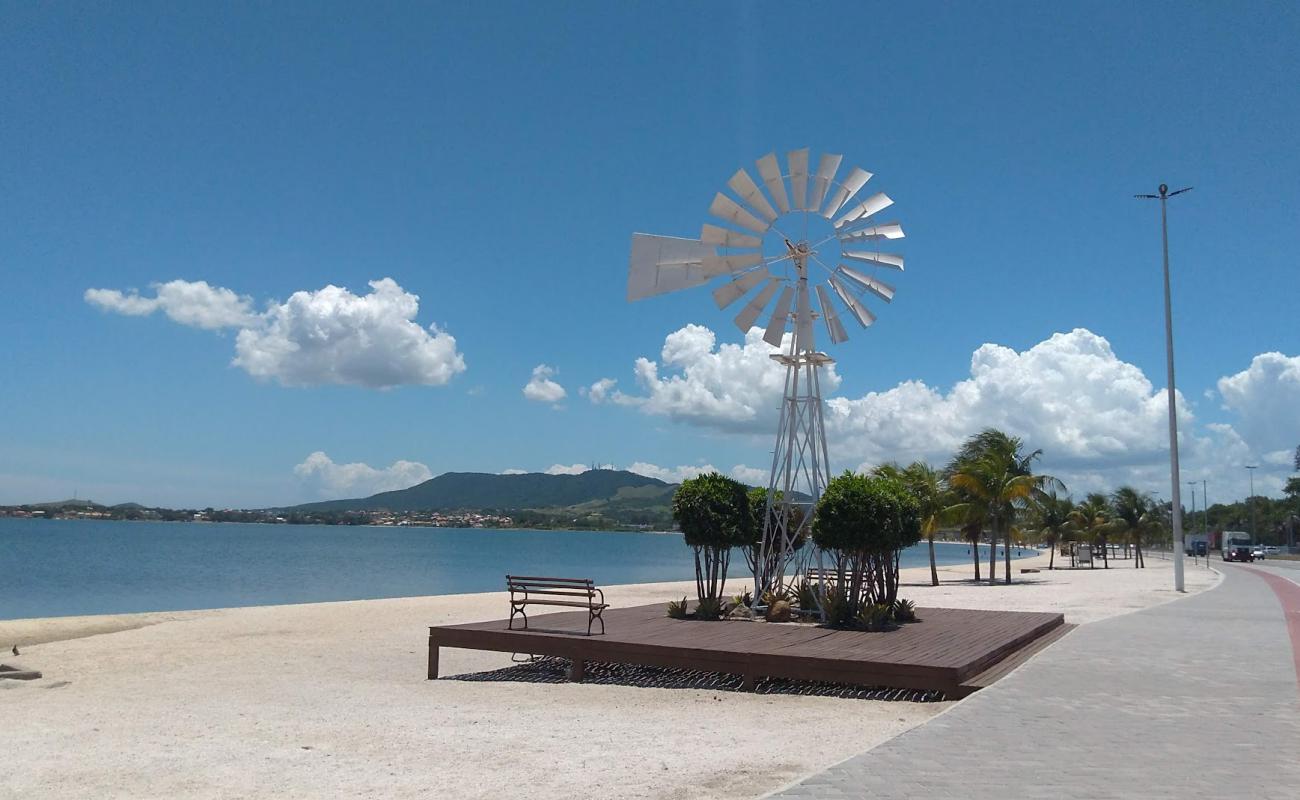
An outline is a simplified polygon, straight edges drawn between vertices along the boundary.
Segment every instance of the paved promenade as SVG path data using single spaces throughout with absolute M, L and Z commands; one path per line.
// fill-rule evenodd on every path
M 958 798 L 962 800 L 1034 798 L 1287 798 L 1300 797 L 1300 762 L 1292 755 L 1300 744 L 1300 688 L 1297 684 L 1297 665 L 1279 594 L 1257 572 L 1214 562 L 1226 575 L 1218 588 L 1165 605 L 1081 627 L 1006 678 L 929 722 L 772 796 L 782 798 Z M 1265 571 L 1289 580 L 1278 592 L 1299 588 L 1300 571 L 1268 566 Z M 1293 619 L 1300 619 L 1300 595 L 1289 594 Z

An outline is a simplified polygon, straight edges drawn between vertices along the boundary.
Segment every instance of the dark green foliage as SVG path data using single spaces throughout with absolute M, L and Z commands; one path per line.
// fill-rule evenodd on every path
M 895 601 L 893 609 L 893 616 L 894 620 L 901 623 L 912 622 L 917 621 L 914 602 L 900 598 Z
M 888 630 L 893 612 L 893 606 L 886 603 L 871 603 L 862 607 L 857 616 L 857 623 L 867 631 L 875 632 Z
M 920 522 L 916 499 L 899 480 L 885 476 L 870 477 L 847 472 L 830 481 L 818 505 L 813 524 L 813 539 L 823 549 L 845 552 L 891 553 L 916 544 L 920 539 Z
M 797 589 L 795 600 L 799 609 L 806 611 L 815 611 L 817 608 L 817 595 L 821 590 L 819 584 L 811 582 L 807 580 L 802 580 Z
M 688 612 L 688 602 L 685 596 L 681 601 L 670 601 L 667 605 L 667 616 L 674 619 L 686 619 Z
M 698 601 L 695 614 L 695 618 L 701 620 L 716 620 L 722 617 L 723 613 L 723 604 L 720 598 L 714 597 L 705 597 Z
M 725 584 L 731 548 L 748 546 L 753 540 L 753 522 L 748 494 L 745 485 L 714 471 L 683 482 L 674 494 L 672 504 L 673 517 L 681 530 L 687 545 L 694 549 L 698 600 L 718 599 Z
M 920 541 L 921 523 L 917 499 L 898 478 L 888 474 L 865 476 L 847 472 L 829 482 L 817 507 L 812 529 L 815 543 L 831 554 L 837 575 L 835 589 L 827 600 L 829 621 L 838 625 L 858 619 L 865 605 L 883 604 L 891 608 L 897 595 L 900 551 Z

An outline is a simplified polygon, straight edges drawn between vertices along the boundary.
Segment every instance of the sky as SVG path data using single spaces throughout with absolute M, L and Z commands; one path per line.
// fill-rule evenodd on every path
M 1256 493 L 1279 495 L 1300 441 L 1300 146 L 1300 9 L 1288 3 L 858 4 L 691 3 L 273 4 L 1 4 L 0 46 L 0 504 L 77 497 L 175 506 L 264 507 L 399 488 L 447 471 L 575 471 L 598 462 L 673 480 L 711 468 L 765 484 L 782 383 L 759 331 L 742 334 L 702 287 L 628 303 L 625 292 L 632 232 L 698 238 L 715 192 L 761 156 L 807 147 L 869 170 L 906 232 L 893 303 L 870 302 L 877 323 L 827 350 L 837 361 L 824 386 L 833 469 L 923 458 L 942 464 L 962 438 L 992 424 L 1020 436 L 1076 494 L 1125 484 L 1170 497 L 1159 205 L 1132 195 L 1194 185 L 1168 204 L 1183 480 L 1205 480 L 1211 503 L 1245 497 L 1252 463 Z

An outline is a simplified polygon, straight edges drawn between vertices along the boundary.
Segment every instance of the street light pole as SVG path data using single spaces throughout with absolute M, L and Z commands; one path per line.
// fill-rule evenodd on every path
M 1184 548 L 1181 505 L 1176 410 L 1173 336 L 1167 230 L 1167 198 L 1190 191 L 1192 187 L 1187 187 L 1170 193 L 1166 184 L 1158 186 L 1159 195 L 1134 195 L 1142 199 L 1159 199 L 1161 206 L 1165 318 L 1167 367 L 1167 381 L 1172 497 L 1171 511 L 1174 540 L 1174 573 L 1175 591 L 1185 592 L 1183 562 Z
M 1259 544 L 1257 536 L 1255 513 L 1255 507 L 1253 485 L 1253 471 L 1257 469 L 1257 465 L 1247 465 L 1246 468 L 1250 476 L 1250 495 L 1248 502 L 1250 507 L 1251 521 L 1251 538 L 1253 544 Z

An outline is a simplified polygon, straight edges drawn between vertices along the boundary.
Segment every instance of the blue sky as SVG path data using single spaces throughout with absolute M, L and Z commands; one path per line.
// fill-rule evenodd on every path
M 1300 250 L 1300 13 L 1293 4 L 912 4 L 908 7 L 752 4 L 563 4 L 107 6 L 4 4 L 0 42 L 0 335 L 0 503 L 79 496 L 178 505 L 270 505 L 352 493 L 447 470 L 538 470 L 596 460 L 671 475 L 707 464 L 748 476 L 768 463 L 767 416 L 742 424 L 693 412 L 636 380 L 633 361 L 643 356 L 713 398 L 753 360 L 709 350 L 701 329 L 687 329 L 677 366 L 662 363 L 666 338 L 692 323 L 712 330 L 718 345 L 745 341 L 702 289 L 627 304 L 626 259 L 632 231 L 696 237 L 714 192 L 761 155 L 807 146 L 869 169 L 905 224 L 908 267 L 876 326 L 836 348 L 840 424 L 831 431 L 837 468 L 888 458 L 939 460 L 954 437 L 994 422 L 1015 429 L 1079 490 L 1132 481 L 1168 497 L 1167 463 L 1159 447 L 1164 360 L 1157 205 L 1132 199 L 1163 181 L 1197 188 L 1170 204 L 1179 387 L 1186 401 L 1187 475 L 1211 481 L 1211 500 L 1245 494 L 1244 463 L 1261 463 L 1255 487 L 1274 494 L 1290 470 L 1279 454 L 1300 444 L 1296 253 Z M 242 337 L 295 337 L 290 295 L 342 286 L 356 300 L 384 277 L 418 299 L 418 336 L 376 307 L 378 327 L 430 349 L 389 388 L 335 363 L 234 365 Z M 234 294 L 188 294 L 146 315 L 156 284 L 202 281 Z M 567 393 L 558 403 L 527 400 L 522 388 L 543 363 Z M 355 322 L 313 293 L 303 301 L 346 333 Z M 615 378 L 623 401 L 594 402 L 578 389 Z M 278 306 L 284 330 L 232 323 Z M 987 343 L 1002 346 L 977 362 L 999 364 L 972 378 L 972 355 Z M 87 289 L 117 290 L 122 301 L 88 302 Z M 437 373 L 438 352 L 464 362 Z M 769 403 L 761 391 L 736 403 Z

